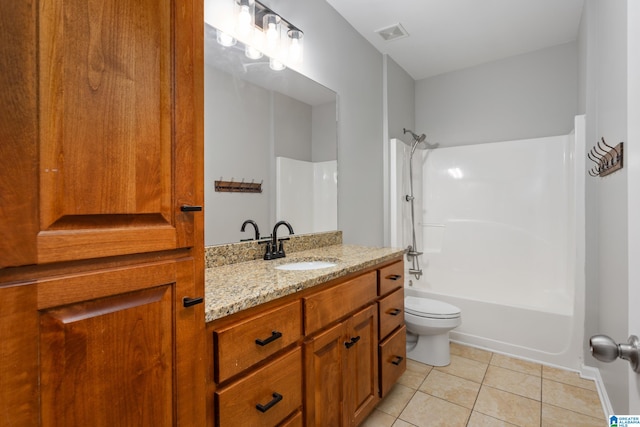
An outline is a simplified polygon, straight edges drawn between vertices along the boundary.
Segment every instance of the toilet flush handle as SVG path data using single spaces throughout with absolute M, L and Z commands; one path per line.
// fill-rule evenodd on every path
M 634 372 L 640 373 L 640 339 L 634 335 L 630 336 L 627 343 L 618 344 L 611 338 L 605 335 L 595 335 L 590 338 L 590 350 L 595 359 L 605 362 L 612 362 L 618 358 L 629 361 Z

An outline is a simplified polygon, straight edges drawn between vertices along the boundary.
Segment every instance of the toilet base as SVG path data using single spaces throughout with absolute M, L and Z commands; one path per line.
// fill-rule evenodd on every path
M 449 331 L 445 333 L 436 335 L 418 335 L 417 343 L 413 344 L 413 343 L 407 345 L 407 356 L 409 359 L 433 366 L 446 366 L 450 364 Z

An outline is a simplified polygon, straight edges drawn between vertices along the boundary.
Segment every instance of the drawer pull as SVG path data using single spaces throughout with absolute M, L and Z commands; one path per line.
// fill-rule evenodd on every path
M 255 342 L 257 345 L 264 346 L 282 337 L 282 333 L 277 331 L 273 331 L 271 336 L 263 340 L 261 339 L 256 339 Z
M 393 309 L 388 312 L 391 316 L 396 316 L 402 312 L 402 310 L 395 308 L 397 309 Z
M 203 302 L 203 297 L 189 298 L 191 297 L 184 297 L 183 300 L 183 305 L 185 308 L 193 306 L 199 304 Z
M 257 408 L 260 412 L 264 413 L 270 409 L 283 399 L 283 397 L 281 394 L 274 392 L 272 395 L 273 399 L 266 404 L 264 405 L 260 404 L 256 404 L 256 410 Z
M 183 212 L 197 212 L 202 211 L 202 206 L 183 205 L 179 209 Z
M 352 337 L 350 341 L 344 343 L 345 347 L 348 349 L 352 347 L 354 345 L 359 341 L 361 337 L 359 336 L 355 336 L 357 337 Z
M 393 361 L 391 361 L 392 364 L 397 366 L 402 362 L 403 358 L 402 356 L 395 356 Z
M 393 281 L 396 281 L 402 278 L 402 276 L 401 275 L 393 274 L 395 275 L 391 275 L 386 278 Z

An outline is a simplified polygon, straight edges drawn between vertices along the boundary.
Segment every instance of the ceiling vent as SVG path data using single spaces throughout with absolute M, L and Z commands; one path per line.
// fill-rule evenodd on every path
M 399 22 L 398 24 L 375 31 L 386 41 L 390 41 L 400 39 L 406 37 L 409 35 L 406 30 L 402 26 Z

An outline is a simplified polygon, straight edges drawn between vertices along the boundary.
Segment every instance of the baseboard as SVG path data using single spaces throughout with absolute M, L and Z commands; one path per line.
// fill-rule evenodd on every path
M 583 378 L 595 381 L 597 389 L 604 412 L 608 418 L 609 416 L 614 414 L 614 412 L 601 376 L 599 369 L 590 366 L 582 365 L 580 375 Z

